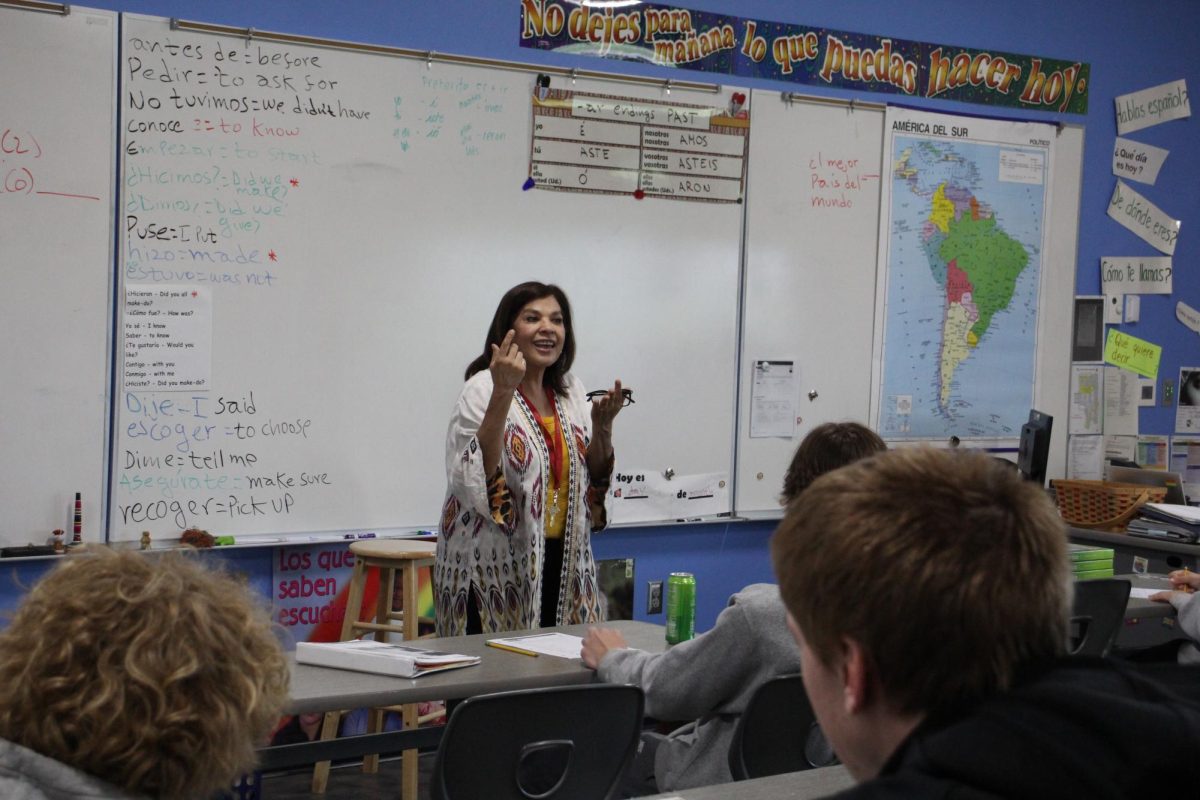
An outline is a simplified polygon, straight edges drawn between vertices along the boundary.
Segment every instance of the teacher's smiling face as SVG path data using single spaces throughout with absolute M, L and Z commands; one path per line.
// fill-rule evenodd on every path
M 512 325 L 515 335 L 514 341 L 525 358 L 528 368 L 543 371 L 554 364 L 562 354 L 566 334 L 563 313 L 558 300 L 552 295 L 531 301 L 520 309 Z

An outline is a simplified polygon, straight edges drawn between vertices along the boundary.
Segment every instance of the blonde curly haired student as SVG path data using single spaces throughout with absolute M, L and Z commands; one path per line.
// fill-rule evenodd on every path
M 288 672 L 285 657 L 272 631 L 268 613 L 243 582 L 177 553 L 156 557 L 104 549 L 69 556 L 32 588 L 0 639 L 0 796 L 126 798 L 137 795 L 164 798 L 208 797 L 255 764 L 255 751 L 279 716 L 287 694 Z

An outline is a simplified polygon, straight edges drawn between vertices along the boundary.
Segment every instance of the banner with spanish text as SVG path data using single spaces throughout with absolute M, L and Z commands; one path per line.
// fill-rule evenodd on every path
M 848 32 L 685 9 L 657 3 L 633 3 L 617 7 L 578 4 L 564 0 L 521 0 L 520 46 L 556 52 L 635 61 L 722 75 L 770 79 L 800 84 L 1074 114 L 1086 114 L 1090 66 L 1084 62 L 904 40 L 881 35 Z

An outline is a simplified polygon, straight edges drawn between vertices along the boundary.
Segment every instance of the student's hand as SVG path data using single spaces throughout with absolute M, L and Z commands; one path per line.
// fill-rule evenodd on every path
M 581 657 L 584 664 L 590 668 L 596 669 L 608 650 L 628 648 L 628 644 L 621 633 L 613 629 L 605 628 L 590 628 L 587 633 L 582 644 Z
M 1182 592 L 1178 592 L 1167 590 L 1154 593 L 1147 598 L 1153 601 L 1169 603 L 1172 601 L 1172 596 L 1176 594 L 1185 594 Z
M 518 346 L 514 343 L 515 331 L 511 329 L 505 336 L 500 345 L 491 345 L 492 354 L 489 368 L 493 381 L 494 393 L 498 395 L 511 395 L 516 390 L 524 376 L 526 369 L 525 359 Z
M 1187 591 L 1192 592 L 1200 590 L 1200 573 L 1187 570 L 1177 570 L 1168 574 L 1167 577 L 1171 582 L 1175 590 Z

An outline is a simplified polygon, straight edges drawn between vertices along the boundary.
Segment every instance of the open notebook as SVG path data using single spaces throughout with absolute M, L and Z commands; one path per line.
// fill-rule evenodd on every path
M 475 665 L 480 662 L 479 657 L 447 653 L 369 640 L 354 640 L 345 642 L 323 643 L 301 642 L 297 644 L 296 659 L 298 663 L 411 678 L 434 672 Z

